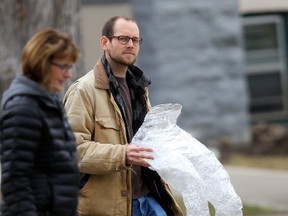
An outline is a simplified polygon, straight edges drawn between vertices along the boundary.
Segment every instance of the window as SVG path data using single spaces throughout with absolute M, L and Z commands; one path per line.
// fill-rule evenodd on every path
M 255 118 L 259 117 L 264 118 L 274 117 L 278 116 L 280 119 L 286 112 L 287 106 L 286 73 L 286 48 L 284 30 L 284 21 L 280 15 L 260 15 L 262 16 L 244 17 L 244 41 L 246 69 L 248 85 L 250 97 L 250 111 Z

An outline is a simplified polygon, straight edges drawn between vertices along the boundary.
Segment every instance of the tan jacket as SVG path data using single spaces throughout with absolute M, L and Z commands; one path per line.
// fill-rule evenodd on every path
M 86 172 L 90 175 L 89 180 L 80 191 L 79 206 L 79 214 L 83 216 L 130 216 L 132 209 L 132 192 L 131 169 L 126 166 L 125 157 L 127 139 L 126 138 L 126 131 L 124 121 L 121 116 L 121 113 L 112 95 L 109 90 L 109 80 L 100 59 L 93 69 L 84 76 L 73 83 L 64 96 L 64 103 L 67 113 L 69 121 L 74 131 L 77 143 L 80 162 L 80 170 L 82 178 Z M 182 215 L 177 204 L 175 202 L 175 215 Z M 147 93 L 147 102 L 150 108 L 150 105 Z M 167 188 L 169 190 L 168 186 L 163 182 Z

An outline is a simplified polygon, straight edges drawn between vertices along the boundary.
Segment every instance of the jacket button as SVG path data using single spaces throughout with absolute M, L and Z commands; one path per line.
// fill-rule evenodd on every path
M 122 191 L 121 194 L 122 197 L 127 197 L 127 191 Z

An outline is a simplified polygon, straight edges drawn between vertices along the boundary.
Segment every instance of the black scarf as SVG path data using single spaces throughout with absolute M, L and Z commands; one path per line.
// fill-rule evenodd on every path
M 119 85 L 106 58 L 105 53 L 101 59 L 103 65 L 107 73 L 109 81 L 109 88 L 120 110 L 124 120 L 126 127 L 127 139 L 130 144 L 133 136 L 137 131 L 142 124 L 146 115 L 147 111 L 145 96 L 145 89 L 151 82 L 144 74 L 142 70 L 137 67 L 133 65 L 128 66 L 128 69 L 126 74 L 126 78 L 127 84 L 129 88 L 131 98 L 133 117 L 133 135 L 128 134 L 126 113 L 125 109 L 125 105 L 122 99 L 119 91 L 120 91 Z

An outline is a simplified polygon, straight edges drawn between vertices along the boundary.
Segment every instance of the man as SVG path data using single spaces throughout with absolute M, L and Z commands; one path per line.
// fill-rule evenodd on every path
M 133 18 L 116 16 L 109 19 L 102 28 L 101 46 L 104 50 L 104 54 L 91 71 L 71 85 L 64 97 L 64 102 L 71 125 L 75 133 L 79 151 L 81 179 L 80 185 L 79 212 L 81 216 L 108 216 L 169 215 L 182 215 L 179 207 L 176 203 L 168 187 L 157 173 L 147 168 L 149 164 L 142 159 L 154 159 L 148 154 L 154 149 L 142 147 L 138 147 L 130 143 L 134 135 L 143 122 L 145 116 L 150 107 L 148 96 L 147 87 L 150 83 L 141 70 L 133 65 L 137 58 L 142 41 L 137 23 Z

